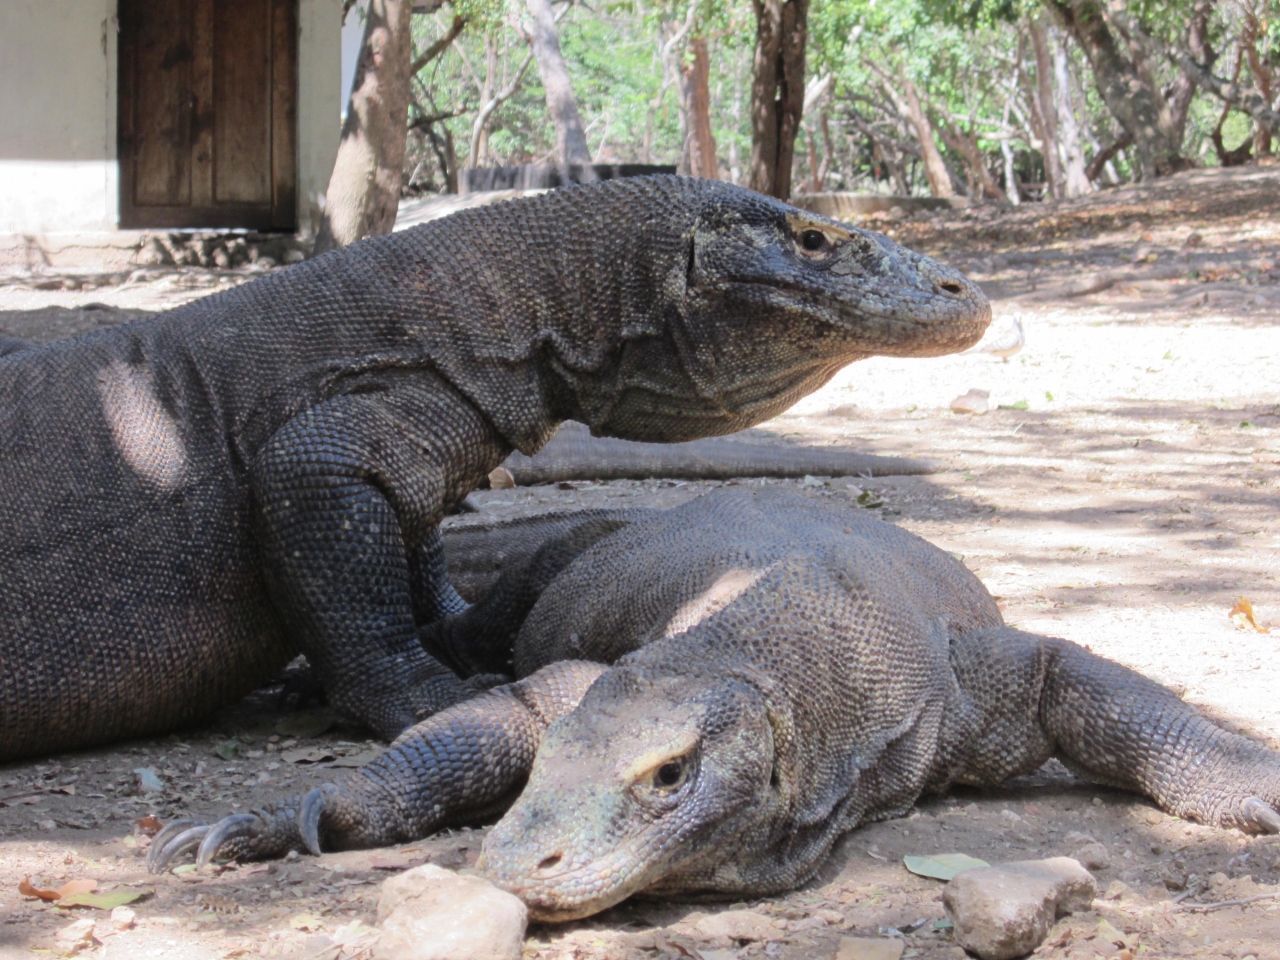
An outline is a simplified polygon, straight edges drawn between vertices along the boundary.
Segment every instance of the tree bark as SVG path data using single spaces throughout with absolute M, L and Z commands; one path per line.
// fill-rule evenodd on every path
M 547 107 L 555 129 L 557 146 L 556 152 L 561 162 L 567 164 L 590 164 L 592 159 L 574 95 L 567 67 L 559 44 L 555 17 L 550 0 L 527 0 L 527 6 L 533 18 L 532 47 L 545 91 Z
M 920 146 L 920 152 L 926 178 L 933 196 L 941 198 L 949 198 L 954 196 L 950 173 L 937 146 L 932 125 L 922 106 L 919 90 L 903 69 L 899 70 L 897 81 L 901 88 L 900 95 L 883 72 L 872 67 L 884 82 L 885 89 L 889 92 L 899 110 L 905 114 L 915 133 Z
M 757 28 L 754 54 L 751 115 L 753 140 L 749 184 L 751 189 L 785 200 L 790 198 L 795 143 L 803 113 L 808 0 L 753 0 Z
M 326 204 L 313 252 L 319 254 L 369 236 L 389 233 L 394 225 L 402 181 L 406 149 L 411 53 L 410 19 L 413 0 L 370 0 L 366 16 L 366 28 L 335 164 L 326 193 Z
M 1099 94 L 1116 120 L 1132 137 L 1140 160 L 1142 179 L 1149 180 L 1187 168 L 1188 163 L 1181 155 L 1181 142 L 1174 127 L 1173 118 L 1159 91 L 1145 78 L 1136 64 L 1125 58 L 1107 21 L 1100 0 L 1046 0 L 1046 4 L 1057 14 L 1064 26 L 1084 51 L 1092 67 Z
M 680 90 L 686 121 L 681 170 L 691 176 L 716 179 L 718 175 L 714 134 L 711 126 L 709 79 L 710 68 L 708 46 L 704 36 L 692 36 L 688 44 L 688 56 L 680 65 Z
M 1038 114 L 1041 127 L 1042 155 L 1045 168 L 1047 192 L 1051 198 L 1059 199 L 1067 196 L 1065 177 L 1060 158 L 1056 100 L 1054 96 L 1054 68 L 1050 45 L 1048 17 L 1037 17 L 1030 22 L 1029 27 L 1036 63 L 1036 81 L 1033 116 Z
M 1049 36 L 1052 44 L 1059 152 L 1063 176 L 1063 196 L 1068 199 L 1082 196 L 1093 191 L 1093 185 L 1087 176 L 1082 131 L 1077 118 L 1073 93 L 1073 85 L 1065 36 L 1055 28 Z

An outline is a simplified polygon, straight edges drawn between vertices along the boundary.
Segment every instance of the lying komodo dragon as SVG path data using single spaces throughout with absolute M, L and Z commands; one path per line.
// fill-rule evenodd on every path
M 434 635 L 444 658 L 474 670 L 512 669 L 523 679 L 456 706 L 408 730 L 387 752 L 343 782 L 208 827 L 189 820 L 168 825 L 154 840 L 149 864 L 156 870 L 199 842 L 198 859 L 279 855 L 290 849 L 338 849 L 404 842 L 515 804 L 486 837 L 479 866 L 491 879 L 522 897 L 538 920 L 564 920 L 592 914 L 636 893 L 751 897 L 784 891 L 810 878 L 840 835 L 864 822 L 901 815 L 922 795 L 954 784 L 993 785 L 1057 756 L 1091 779 L 1143 793 L 1179 816 L 1254 831 L 1280 832 L 1280 754 L 1208 722 L 1164 687 L 1069 642 L 1004 627 L 994 599 L 959 561 L 908 532 L 858 512 L 779 491 L 726 488 L 668 512 L 594 512 L 559 530 L 537 553 L 516 543 L 527 559 L 510 567 L 482 601 Z
M 441 563 L 437 522 L 515 448 L 532 454 L 565 418 L 586 422 L 597 434 L 676 442 L 734 431 L 762 421 L 822 384 L 848 362 L 874 354 L 926 356 L 963 349 L 979 338 L 990 316 L 984 295 L 958 273 L 869 232 L 846 227 L 728 184 L 659 176 L 611 181 L 473 210 L 390 236 L 376 238 L 146 320 L 44 345 L 5 344 L 0 366 L 0 760 L 161 731 L 196 719 L 264 682 L 300 651 L 308 656 L 333 704 L 386 738 L 475 692 L 421 647 L 417 629 L 462 606 Z

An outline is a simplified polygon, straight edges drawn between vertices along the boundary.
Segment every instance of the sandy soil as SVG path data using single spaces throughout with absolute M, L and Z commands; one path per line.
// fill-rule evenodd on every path
M 870 452 L 941 457 L 953 469 L 928 477 L 789 481 L 812 497 L 847 499 L 868 488 L 884 501 L 879 513 L 961 556 L 1002 601 L 1007 620 L 1026 629 L 1068 637 L 1157 678 L 1223 721 L 1280 747 L 1280 635 L 1238 629 L 1227 616 L 1238 596 L 1250 597 L 1263 624 L 1280 625 L 1280 334 L 1280 170 L 1247 168 L 1186 174 L 1151 187 L 1105 192 L 1082 202 L 1003 211 L 993 208 L 881 223 L 878 228 L 970 271 L 993 296 L 997 319 L 1017 313 L 1028 331 L 1026 348 L 1006 364 L 983 353 L 921 361 L 875 359 L 858 364 L 768 427 L 792 442 L 855 444 Z M 214 876 L 146 876 L 132 822 L 145 816 L 220 815 L 339 777 L 380 746 L 325 710 L 281 715 L 267 689 L 203 727 L 152 740 L 0 767 L 0 958 L 55 947 L 54 933 L 82 914 L 98 918 L 96 956 L 207 958 L 263 955 L 326 958 L 361 956 L 369 942 L 379 882 L 394 871 L 425 860 L 455 867 L 474 861 L 482 832 L 460 831 L 401 848 L 232 867 Z M 921 803 L 908 819 L 861 828 L 846 839 L 816 881 L 787 897 L 736 905 L 770 917 L 776 934 L 752 943 L 714 939 L 697 921 L 724 906 L 630 902 L 582 924 L 531 929 L 526 957 L 832 958 L 842 937 L 905 937 L 905 958 L 960 957 L 942 927 L 941 884 L 906 872 L 903 855 L 959 851 L 994 862 L 1072 853 L 1093 839 L 1107 847 L 1109 865 L 1094 870 L 1105 893 L 1092 911 L 1062 920 L 1036 956 L 1280 957 L 1280 897 L 1203 912 L 1189 907 L 1280 891 L 1280 840 L 1207 829 L 1168 817 L 1140 798 L 1088 785 L 1052 765 L 995 793 L 967 791 Z M 158 309 L 248 277 L 243 272 L 149 270 L 122 287 L 40 290 L 30 277 L 0 288 L 0 332 L 46 339 L 122 319 L 113 308 Z M 674 504 L 706 492 L 711 483 L 621 482 L 480 492 L 485 518 L 606 504 Z M 27 874 L 47 886 L 93 877 L 103 890 L 152 891 L 135 903 L 137 927 L 115 933 L 102 911 L 59 909 L 19 896 L 17 885 Z M 994 410 L 983 417 L 952 414 L 947 403 L 970 388 L 989 389 Z M 137 769 L 159 777 L 160 791 L 142 792 Z

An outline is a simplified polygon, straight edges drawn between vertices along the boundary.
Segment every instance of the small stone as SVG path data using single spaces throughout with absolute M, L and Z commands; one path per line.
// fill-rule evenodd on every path
M 36 824 L 39 830 L 45 832 L 51 832 L 56 830 L 57 825 L 55 821 L 51 819 L 43 819 L 36 822 Z
M 1063 839 L 1065 843 L 1072 845 L 1078 845 L 1096 843 L 1095 839 L 1090 835 L 1075 831 L 1071 831 L 1066 834 Z
M 970 389 L 967 393 L 954 399 L 950 404 L 950 409 L 957 413 L 978 415 L 987 413 L 990 409 L 989 398 L 989 391 L 974 389 Z
M 517 486 L 516 480 L 510 470 L 502 466 L 498 466 L 491 471 L 488 476 L 490 489 L 495 490 L 511 489 Z
M 1175 860 L 1171 862 L 1162 863 L 1158 871 L 1158 877 L 1167 889 L 1174 891 L 1180 891 L 1186 888 L 1188 881 L 1188 875 L 1184 865 L 1181 861 Z
M 673 928 L 678 933 L 709 940 L 727 939 L 737 941 L 751 941 L 772 940 L 784 935 L 784 931 L 775 926 L 772 918 L 749 910 L 731 910 L 713 914 L 694 914 Z
M 64 953 L 73 952 L 91 947 L 94 942 L 94 932 L 95 920 L 86 917 L 75 921 L 57 932 L 55 938 L 57 946 Z
M 374 960 L 520 960 L 528 910 L 519 899 L 477 876 L 462 876 L 429 864 L 414 868 L 383 882 L 378 907 L 378 922 L 382 929 L 372 951 Z
M 110 921 L 113 928 L 118 931 L 123 931 L 131 929 L 136 924 L 136 912 L 131 908 L 127 906 L 117 906 L 111 910 L 110 917 Z
M 300 250 L 293 249 L 286 252 L 283 259 L 286 264 L 295 264 L 303 262 L 306 258 L 305 254 Z
M 1011 823 L 1017 823 L 1022 821 L 1022 817 L 1014 811 L 1007 809 L 1002 809 L 1000 813 L 1001 818 Z
M 834 960 L 898 960 L 904 954 L 905 942 L 900 938 L 867 938 L 841 937 Z
M 963 871 L 949 882 L 943 892 L 944 908 L 954 923 L 954 939 L 960 946 L 986 960 L 1008 960 L 1026 955 L 1044 940 L 1054 922 L 1062 915 L 1088 908 L 1097 893 L 1096 880 L 1076 861 L 1069 858 L 1055 858 L 1047 860 L 1018 862 Z
M 1103 844 L 1096 842 L 1091 842 L 1075 851 L 1073 857 L 1081 863 L 1087 870 L 1099 870 L 1108 868 L 1111 864 L 1110 854 Z

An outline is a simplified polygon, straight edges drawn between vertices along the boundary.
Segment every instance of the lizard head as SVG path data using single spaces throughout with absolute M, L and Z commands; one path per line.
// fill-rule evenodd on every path
M 822 217 L 740 188 L 720 185 L 705 190 L 697 213 L 683 235 L 680 258 L 668 261 L 655 301 L 664 304 L 662 328 L 641 325 L 631 331 L 605 389 L 595 396 L 580 395 L 574 418 L 588 422 L 595 433 L 640 440 L 673 441 L 738 431 L 775 415 L 824 384 L 847 363 L 874 355 L 929 357 L 958 351 L 977 343 L 990 320 L 990 305 L 979 288 L 956 270 L 900 246 L 883 235 Z
M 765 697 L 750 683 L 729 677 L 654 675 L 647 670 L 616 666 L 595 683 L 577 709 L 548 728 L 535 760 L 529 783 L 514 806 L 486 837 L 479 866 L 490 879 L 524 899 L 534 920 L 563 921 L 593 914 L 670 878 L 675 872 L 712 875 L 724 866 L 715 855 L 724 842 L 754 822 L 751 812 L 761 806 L 772 788 L 773 748 Z

